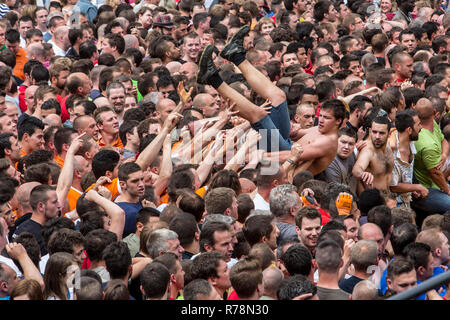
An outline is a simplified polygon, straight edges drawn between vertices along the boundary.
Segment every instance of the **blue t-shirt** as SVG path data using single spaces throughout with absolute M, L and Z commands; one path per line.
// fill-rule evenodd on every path
M 120 202 L 115 203 L 125 211 L 125 224 L 123 234 L 122 238 L 123 237 L 124 238 L 130 234 L 136 232 L 136 217 L 138 212 L 143 208 L 140 202 L 136 203 Z
M 382 276 L 380 280 L 380 285 L 379 294 L 382 296 L 386 293 L 387 289 L 387 283 L 386 279 L 387 273 L 387 267 L 384 271 Z M 442 267 L 434 267 L 433 274 L 432 278 L 446 271 L 441 268 Z M 425 293 L 416 298 L 416 300 L 425 300 L 426 298 L 426 293 Z M 444 284 L 443 287 L 443 291 L 438 294 L 441 296 L 445 296 L 446 292 L 446 289 Z M 422 282 L 418 280 L 417 284 L 418 285 Z

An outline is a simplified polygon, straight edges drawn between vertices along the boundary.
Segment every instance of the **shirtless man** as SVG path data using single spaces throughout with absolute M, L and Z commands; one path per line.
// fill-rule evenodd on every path
M 238 111 L 240 116 L 249 121 L 253 129 L 257 131 L 266 130 L 260 132 L 263 137 L 260 147 L 268 151 L 290 150 L 292 143 L 289 137 L 290 131 L 290 122 L 286 97 L 285 93 L 271 82 L 268 78 L 253 66 L 246 58 L 246 51 L 244 48 L 244 39 L 250 31 L 249 26 L 244 26 L 236 32 L 229 42 L 220 53 L 221 57 L 235 64 L 247 81 L 252 89 L 259 95 L 265 99 L 270 101 L 272 108 L 269 115 L 265 109 L 254 104 L 245 97 L 225 83 L 220 76 L 217 68 L 214 64 L 212 55 L 215 50 L 213 45 L 206 46 L 201 56 L 199 64 L 199 71 L 197 75 L 197 82 L 201 84 L 208 84 L 214 87 L 224 99 L 228 99 L 236 105 L 234 111 Z
M 373 120 L 370 132 L 370 140 L 367 141 L 367 145 L 362 149 L 358 155 L 357 160 L 352 171 L 354 177 L 359 180 L 358 187 L 358 193 L 361 193 L 364 189 L 373 188 L 377 188 L 386 196 L 389 192 L 390 181 L 394 163 L 393 154 L 391 148 L 387 145 L 389 130 L 389 120 L 385 117 L 378 116 Z
M 220 53 L 222 57 L 234 63 L 242 73 L 254 91 L 262 97 L 271 101 L 272 107 L 269 115 L 263 108 L 255 105 L 230 87 L 221 79 L 215 66 L 212 61 L 212 54 L 214 49 L 211 45 L 206 47 L 200 59 L 200 68 L 197 79 L 198 83 L 206 83 L 212 85 L 224 98 L 228 98 L 235 104 L 240 116 L 249 121 L 255 130 L 267 129 L 266 150 L 277 154 L 282 162 L 287 159 L 291 166 L 290 171 L 298 165 L 298 171 L 308 170 L 315 174 L 322 172 L 333 160 L 337 151 L 337 131 L 345 117 L 345 105 L 338 100 L 330 100 L 321 107 L 319 126 L 308 129 L 308 133 L 299 141 L 302 151 L 300 157 L 289 158 L 292 143 L 289 138 L 290 130 L 290 124 L 285 93 L 274 84 L 245 59 L 245 50 L 243 46 L 244 37 L 248 34 L 249 30 L 248 26 L 244 26 L 236 33 Z M 272 146 L 272 141 L 277 141 L 279 146 Z
M 324 171 L 334 159 L 336 155 L 338 146 L 338 131 L 345 117 L 345 106 L 340 100 L 332 99 L 324 102 L 321 106 L 318 125 L 306 130 L 306 134 L 299 140 L 295 143 L 302 146 L 303 151 L 295 164 L 294 177 L 297 172 L 308 170 L 315 176 Z M 294 159 L 289 158 L 285 161 L 291 162 Z

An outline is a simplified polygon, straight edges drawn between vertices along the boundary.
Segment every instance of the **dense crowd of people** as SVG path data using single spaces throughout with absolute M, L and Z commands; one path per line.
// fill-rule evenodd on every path
M 446 1 L 428 0 L 254 0 L 126 0 L 0 0 L 0 245 L 0 300 L 381 300 L 396 295 L 447 271 L 450 261 L 450 113 L 450 17 Z M 448 300 L 450 283 L 445 283 L 414 298 L 420 300 Z

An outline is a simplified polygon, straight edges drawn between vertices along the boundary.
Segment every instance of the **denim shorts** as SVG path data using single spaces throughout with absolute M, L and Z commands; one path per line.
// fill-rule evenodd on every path
M 271 113 L 260 120 L 252 124 L 251 127 L 261 134 L 262 138 L 259 143 L 259 148 L 263 149 L 269 152 L 276 151 L 291 150 L 292 142 L 289 137 L 290 135 L 290 121 L 287 102 L 286 100 L 276 107 L 272 106 Z

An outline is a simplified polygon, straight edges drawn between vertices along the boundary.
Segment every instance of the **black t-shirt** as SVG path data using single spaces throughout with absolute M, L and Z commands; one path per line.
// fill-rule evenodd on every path
M 23 215 L 17 219 L 16 220 L 14 224 L 10 229 L 9 227 L 9 232 L 10 232 L 8 237 L 10 242 L 13 242 L 12 237 L 14 234 L 19 225 L 30 219 L 32 214 L 31 212 L 30 212 Z
M 193 253 L 186 251 L 185 250 L 182 254 L 182 260 L 190 260 L 194 255 Z
M 43 256 L 47 254 L 48 253 L 41 233 L 43 226 L 35 221 L 31 219 L 28 219 L 28 220 L 19 225 L 16 230 L 12 237 L 13 240 L 17 238 L 21 233 L 26 232 L 33 234 L 37 241 L 40 247 L 41 251 L 41 256 Z
M 129 292 L 131 297 L 132 297 L 136 300 L 144 300 L 143 297 L 143 295 L 140 289 L 141 284 L 140 277 L 136 277 L 135 279 L 132 279 L 128 287 Z M 138 253 L 133 257 L 145 257 L 145 256 L 139 253 Z
M 360 282 L 364 280 L 358 277 L 352 276 L 350 278 L 346 279 L 343 280 L 339 282 L 339 288 L 344 291 L 350 294 L 352 294 L 354 287 Z

